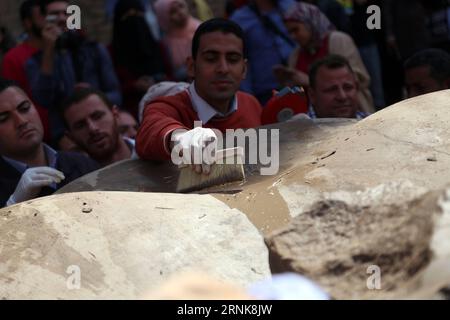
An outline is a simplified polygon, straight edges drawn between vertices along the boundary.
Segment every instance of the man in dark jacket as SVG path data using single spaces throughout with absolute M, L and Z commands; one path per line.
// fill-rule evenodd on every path
M 73 153 L 57 152 L 42 142 L 43 138 L 43 127 L 36 109 L 24 91 L 10 81 L 0 79 L 0 208 L 24 201 L 30 200 L 37 197 L 49 195 L 61 187 L 83 175 L 97 169 L 98 165 L 92 160 L 81 154 Z

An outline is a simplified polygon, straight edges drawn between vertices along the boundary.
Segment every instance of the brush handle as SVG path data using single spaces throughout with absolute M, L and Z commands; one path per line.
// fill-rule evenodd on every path
M 245 156 L 244 155 L 244 152 L 242 147 L 234 147 L 236 148 L 232 148 L 217 150 L 216 153 L 216 160 L 222 159 L 233 156 L 237 155 L 241 157 Z
M 236 147 L 234 148 L 230 148 L 218 150 L 216 152 L 216 161 L 224 159 L 228 157 L 236 156 L 236 155 L 242 158 L 244 155 L 244 151 L 242 147 Z M 180 169 L 185 168 L 190 166 L 190 164 L 181 164 L 177 167 Z

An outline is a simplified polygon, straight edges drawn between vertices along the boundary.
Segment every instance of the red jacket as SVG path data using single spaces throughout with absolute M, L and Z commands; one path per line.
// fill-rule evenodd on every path
M 145 109 L 142 123 L 138 132 L 136 139 L 136 149 L 138 154 L 141 159 L 152 160 L 166 160 L 170 159 L 170 155 L 167 150 L 166 142 L 165 138 L 168 133 L 176 129 L 185 129 L 189 130 L 194 128 L 194 121 L 200 121 L 198 116 L 193 108 L 189 94 L 185 91 L 176 95 L 168 97 L 162 97 L 150 103 Z M 258 101 L 253 96 L 239 91 L 236 95 L 238 100 L 238 110 L 227 117 L 218 119 L 214 118 L 202 126 L 205 128 L 210 128 L 217 129 L 224 133 L 226 129 L 244 129 L 257 127 L 261 125 L 261 114 L 262 108 Z

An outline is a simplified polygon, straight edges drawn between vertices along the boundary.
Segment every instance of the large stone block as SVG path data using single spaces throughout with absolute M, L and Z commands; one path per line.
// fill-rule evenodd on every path
M 387 288 L 384 297 L 394 296 L 411 297 L 427 291 L 437 291 L 447 280 L 449 239 L 450 232 L 443 222 L 448 215 L 444 214 L 437 224 L 434 219 L 440 213 L 436 209 L 438 198 L 450 182 L 450 113 L 448 109 L 450 98 L 450 89 L 404 101 L 377 113 L 359 122 L 351 120 L 300 120 L 269 126 L 280 131 L 280 170 L 274 176 L 259 176 L 258 166 L 246 165 L 247 179 L 245 183 L 220 186 L 198 192 L 211 194 L 206 197 L 198 195 L 173 195 L 178 175 L 177 168 L 170 163 L 158 164 L 142 161 L 125 161 L 93 173 L 65 187 L 59 192 L 99 191 L 164 192 L 168 195 L 155 194 L 155 202 L 158 196 L 165 202 L 186 202 L 193 198 L 192 211 L 202 207 L 203 201 L 215 201 L 210 212 L 236 209 L 244 214 L 262 234 L 267 235 L 296 221 L 313 225 L 311 212 L 327 212 L 319 221 L 324 230 L 316 233 L 325 238 L 324 247 L 315 248 L 320 241 L 303 242 L 302 238 L 292 245 L 293 256 L 299 252 L 309 252 L 312 260 L 313 248 L 326 259 L 329 245 L 337 259 L 326 260 L 325 267 L 317 259 L 317 271 L 307 260 L 297 272 L 309 267 L 311 276 L 320 283 L 329 284 L 328 288 L 336 297 L 371 298 L 373 293 L 364 291 L 364 281 L 356 283 L 353 277 L 363 271 L 366 262 L 378 263 L 387 271 Z M 328 272 L 347 274 L 357 293 L 353 295 L 349 294 L 352 289 L 335 288 L 335 279 Z M 129 193 L 120 205 L 141 210 L 141 198 L 136 198 Z M 71 202 L 51 211 L 54 216 L 65 210 L 73 210 Z M 314 207 L 319 200 L 325 203 L 338 203 L 325 210 Z M 428 279 L 427 286 L 417 286 L 415 275 Z M 113 201 L 109 210 L 115 213 L 121 206 Z M 397 291 L 394 287 L 397 278 L 404 281 L 397 285 L 404 291 Z M 238 239 L 231 237 L 229 243 L 247 241 L 243 238 Z M 43 207 L 49 198 L 36 201 Z M 10 250 L 11 243 L 5 242 L 4 248 Z M 116 233 L 124 232 L 118 227 L 114 227 Z M 387 244 L 380 250 L 379 243 Z M 134 225 L 126 230 L 140 227 Z M 64 214 L 61 221 L 68 219 Z M 334 233 L 337 237 L 328 239 Z M 108 198 L 103 203 L 108 206 Z M 150 244 L 146 250 L 152 251 Z M 314 235 L 310 229 L 312 240 Z
M 435 191 L 419 195 L 418 187 L 402 185 L 398 187 L 403 191 L 389 195 L 393 188 L 380 186 L 377 193 L 355 194 L 352 200 L 329 200 L 317 202 L 311 209 L 294 218 L 288 225 L 267 236 L 266 241 L 269 248 L 269 259 L 272 273 L 296 272 L 316 281 L 336 299 L 431 298 L 440 290 L 450 284 L 450 233 L 449 226 L 450 216 L 448 192 L 439 192 Z
M 266 234 L 286 224 L 292 218 L 307 210 L 318 200 L 334 197 L 336 193 L 351 194 L 369 189 L 377 192 L 376 186 L 390 183 L 401 184 L 406 181 L 430 190 L 440 190 L 450 183 L 450 113 L 448 109 L 450 98 L 450 89 L 404 101 L 377 113 L 362 121 L 335 119 L 326 119 L 315 121 L 305 119 L 263 127 L 280 130 L 279 170 L 277 174 L 272 176 L 259 176 L 258 166 L 246 165 L 247 181 L 243 184 L 233 184 L 204 190 L 199 193 L 210 193 L 230 207 L 238 209 L 246 214 L 259 230 Z M 171 163 L 157 164 L 138 160 L 119 163 L 89 175 L 65 187 L 61 192 L 100 190 L 119 191 L 174 192 L 179 171 Z
M 229 208 L 211 196 L 132 193 L 112 193 L 93 192 L 66 194 L 39 199 L 0 210 L 0 299 L 140 299 L 168 278 L 180 272 L 194 271 L 203 272 L 217 278 L 243 287 L 270 276 L 267 251 L 261 236 L 244 214 Z M 77 290 L 77 275 L 81 281 Z

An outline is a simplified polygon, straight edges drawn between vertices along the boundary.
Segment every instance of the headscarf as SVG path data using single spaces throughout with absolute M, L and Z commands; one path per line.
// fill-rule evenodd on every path
M 313 46 L 319 46 L 325 37 L 332 31 L 336 29 L 334 25 L 330 21 L 320 10 L 317 6 L 310 4 L 302 2 L 297 2 L 288 9 L 285 13 L 283 17 L 285 21 L 290 21 L 299 22 L 303 23 L 309 27 L 312 33 L 313 41 Z
M 185 0 L 157 0 L 154 4 L 154 10 L 161 28 L 163 32 L 169 35 L 177 35 L 182 36 L 191 31 L 194 22 L 198 24 L 194 27 L 194 32 L 200 21 L 189 15 L 188 22 L 186 26 L 182 29 L 176 28 L 170 23 L 170 19 L 169 14 L 171 5 L 176 2 L 182 3 L 188 7 L 188 6 Z
M 207 0 L 194 0 L 194 2 L 196 9 L 197 15 L 201 21 L 206 21 L 215 17 L 210 7 L 206 1 Z
M 155 12 L 161 28 L 164 33 L 164 40 L 171 53 L 172 60 L 175 70 L 185 65 L 186 58 L 191 55 L 191 44 L 194 33 L 201 22 L 190 15 L 189 14 L 187 25 L 182 28 L 175 28 L 170 22 L 169 14 L 171 5 L 175 2 L 183 3 L 187 6 L 185 0 L 157 0 L 154 4 Z

